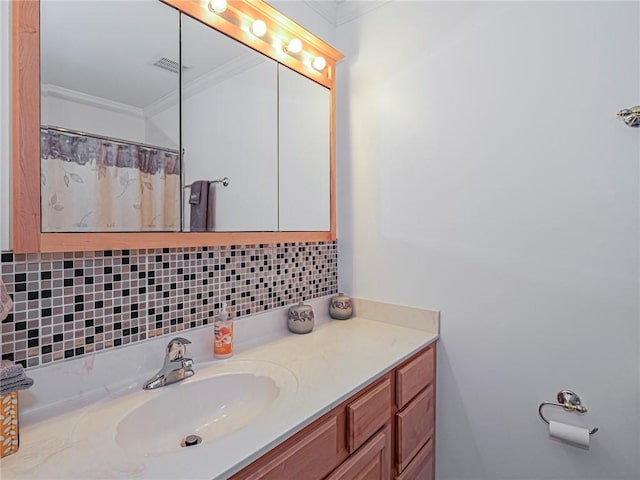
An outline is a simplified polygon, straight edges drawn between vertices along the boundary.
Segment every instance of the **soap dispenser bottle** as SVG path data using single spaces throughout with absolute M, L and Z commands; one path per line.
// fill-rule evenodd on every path
M 233 322 L 230 314 L 226 311 L 227 304 L 223 303 L 222 309 L 214 318 L 214 357 L 219 359 L 230 358 L 233 354 Z

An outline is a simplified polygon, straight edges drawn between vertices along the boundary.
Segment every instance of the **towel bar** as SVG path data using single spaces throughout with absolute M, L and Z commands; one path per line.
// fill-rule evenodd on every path
M 230 180 L 229 177 L 221 177 L 219 178 L 208 182 L 211 184 L 220 183 L 225 187 L 226 187 L 230 184 Z M 187 189 L 190 188 L 194 184 L 191 184 L 184 186 L 183 189 Z

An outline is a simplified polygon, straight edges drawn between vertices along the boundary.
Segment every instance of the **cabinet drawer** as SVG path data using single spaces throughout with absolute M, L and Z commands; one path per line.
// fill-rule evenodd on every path
M 331 474 L 326 480 L 387 480 L 391 477 L 390 464 L 390 428 L 387 424 L 387 427 L 378 433 Z
M 247 475 L 241 477 L 247 480 L 320 480 L 333 470 L 338 463 L 337 455 L 338 445 L 338 425 L 336 417 L 332 417 L 313 430 L 280 453 Z M 269 457 L 268 453 L 263 459 Z
M 396 459 L 399 473 L 403 471 L 425 443 L 432 437 L 434 428 L 434 389 L 432 384 L 427 389 L 422 392 L 403 410 L 396 414 L 397 431 Z
M 347 444 L 348 452 L 352 453 L 371 437 L 376 431 L 386 423 L 391 416 L 391 383 L 388 375 L 383 381 L 353 402 L 348 405 L 346 409 L 347 415 Z
M 434 471 L 433 440 L 429 440 L 429 442 L 417 453 L 415 457 L 401 474 L 396 476 L 394 480 L 435 480 Z
M 405 406 L 411 399 L 428 385 L 432 383 L 434 378 L 434 372 L 435 350 L 432 346 L 409 363 L 397 370 L 396 377 L 396 403 L 399 409 Z

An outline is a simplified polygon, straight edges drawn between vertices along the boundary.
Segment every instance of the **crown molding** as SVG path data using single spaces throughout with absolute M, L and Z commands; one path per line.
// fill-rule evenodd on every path
M 240 55 L 205 74 L 200 76 L 184 85 L 182 94 L 183 98 L 188 98 L 208 88 L 212 85 L 219 83 L 241 73 L 262 63 L 264 57 L 254 55 L 253 52 L 247 52 Z
M 336 26 L 338 6 L 338 2 L 331 1 L 313 0 L 304 0 L 304 3 L 326 20 L 333 25 Z
M 342 25 L 362 16 L 374 10 L 391 1 L 391 0 L 356 0 L 352 1 L 342 1 L 337 4 L 337 13 L 334 25 L 338 26 Z
M 107 99 L 73 90 L 51 84 L 42 84 L 41 91 L 43 96 L 51 97 L 74 102 L 80 104 L 130 116 L 140 119 L 144 117 L 143 109 Z
M 143 113 L 145 118 L 149 118 L 154 116 L 174 106 L 179 104 L 179 95 L 175 92 L 170 92 L 164 96 L 143 108 Z
M 392 0 L 340 0 L 336 1 L 324 0 L 304 0 L 304 3 L 326 20 L 335 26 L 340 26 L 368 13 L 391 1 Z

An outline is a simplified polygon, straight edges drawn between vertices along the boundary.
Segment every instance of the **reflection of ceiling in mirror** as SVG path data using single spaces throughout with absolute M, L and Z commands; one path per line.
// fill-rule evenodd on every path
M 174 9 L 154 0 L 124 0 L 120 1 L 41 1 L 41 81 L 43 85 L 51 85 L 139 108 L 144 108 L 178 89 L 179 75 L 152 65 L 159 57 L 179 60 L 179 15 Z
M 191 67 L 183 73 L 183 95 L 190 96 L 207 87 L 228 79 L 246 70 L 271 59 L 249 48 L 243 44 L 187 16 L 183 16 L 182 25 L 182 62 Z

